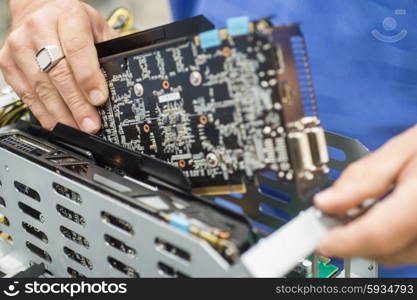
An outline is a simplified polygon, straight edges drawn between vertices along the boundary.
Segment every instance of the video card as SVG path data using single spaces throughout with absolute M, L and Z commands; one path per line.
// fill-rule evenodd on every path
M 328 157 L 325 137 L 318 118 L 310 71 L 303 37 L 297 24 L 275 27 L 266 19 L 252 22 L 245 16 L 227 20 L 227 28 L 220 30 L 213 29 L 209 22 L 202 16 L 96 45 L 100 63 L 109 86 L 110 100 L 99 110 L 103 126 L 100 135 L 106 140 L 137 152 L 144 153 L 179 167 L 190 180 L 195 194 L 214 195 L 246 192 L 245 181 L 256 182 L 256 175 L 263 171 L 274 171 L 281 181 L 296 182 L 301 196 L 306 197 L 326 179 Z

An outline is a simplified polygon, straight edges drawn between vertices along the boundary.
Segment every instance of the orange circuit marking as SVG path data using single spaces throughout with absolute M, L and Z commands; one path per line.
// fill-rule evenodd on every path
M 162 86 L 164 89 L 168 89 L 170 86 L 170 85 L 169 81 L 165 80 L 162 82 Z
M 205 115 L 201 115 L 199 119 L 200 123 L 204 125 L 207 124 L 208 120 L 206 116 Z
M 178 164 L 180 168 L 184 168 L 186 165 L 186 161 L 184 160 L 180 160 L 179 159 Z
M 147 124 L 146 123 L 143 127 L 143 129 L 145 133 L 149 133 L 150 131 L 150 126 Z
M 222 49 L 222 53 L 224 57 L 228 57 L 231 56 L 231 49 L 229 47 L 225 47 Z

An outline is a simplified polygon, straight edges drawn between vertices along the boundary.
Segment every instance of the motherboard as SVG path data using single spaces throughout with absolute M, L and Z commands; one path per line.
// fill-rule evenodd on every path
M 298 25 L 275 27 L 266 20 L 251 22 L 245 17 L 228 19 L 227 28 L 220 30 L 213 29 L 196 34 L 153 43 L 118 53 L 101 55 L 100 62 L 109 86 L 110 99 L 99 111 L 104 125 L 100 135 L 108 141 L 138 152 L 148 154 L 180 168 L 191 181 L 194 192 L 198 194 L 246 193 L 245 180 L 256 181 L 256 174 L 261 171 L 273 171 L 283 181 L 312 181 L 327 172 L 326 164 L 328 160 L 323 131 L 316 113 L 315 102 L 303 39 Z M 102 53 L 107 44 L 99 44 L 98 48 Z

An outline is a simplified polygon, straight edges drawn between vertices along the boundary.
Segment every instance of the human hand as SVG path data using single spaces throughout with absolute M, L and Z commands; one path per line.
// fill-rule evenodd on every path
M 411 263 L 417 263 L 417 125 L 389 141 L 377 151 L 350 165 L 332 187 L 316 195 L 315 200 L 316 206 L 327 213 L 341 213 L 358 205 L 368 198 L 378 198 L 383 196 L 393 188 L 391 193 L 362 216 L 344 226 L 337 227 L 328 233 L 321 241 L 319 250 L 323 255 L 345 257 L 363 257 L 376 260 L 386 265 L 395 265 Z
M 93 8 L 78 0 L 41 0 L 35 1 L 11 0 L 12 28 L 0 52 L 0 68 L 6 81 L 29 107 L 35 116 L 45 128 L 52 129 L 57 121 L 93 134 L 101 128 L 100 119 L 95 106 L 103 104 L 108 99 L 108 90 L 106 82 L 100 68 L 94 43 L 117 37 L 117 33 L 108 26 L 104 18 Z M 46 74 L 40 71 L 35 58 L 37 52 L 44 47 L 50 45 L 60 45 L 63 50 L 65 57 Z

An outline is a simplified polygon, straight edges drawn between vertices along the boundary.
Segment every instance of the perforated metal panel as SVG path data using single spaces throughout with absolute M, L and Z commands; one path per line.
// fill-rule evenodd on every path
M 207 244 L 154 218 L 95 191 L 19 157 L 0 148 L 0 179 L 2 183 L 0 194 L 5 199 L 6 207 L 0 207 L 0 212 L 10 220 L 10 226 L 0 225 L 0 230 L 9 233 L 13 238 L 13 245 L 1 240 L 0 249 L 3 256 L 11 254 L 28 267 L 31 262 L 44 263 L 48 270 L 58 277 L 68 277 L 68 267 L 87 277 L 129 277 L 112 266 L 108 261 L 110 257 L 132 268 L 130 277 L 141 276 L 152 277 L 166 277 L 161 269 L 161 263 L 184 276 L 201 277 L 232 276 L 236 275 L 225 260 Z M 186 251 L 190 256 L 189 261 L 159 249 L 154 241 L 158 238 Z M 130 234 L 103 221 L 102 211 L 129 223 L 133 232 Z M 136 256 L 124 253 L 112 247 L 104 239 L 105 233 L 136 250 Z M 53 188 L 54 182 L 79 193 L 82 203 L 77 203 L 57 193 Z M 86 239 L 88 247 L 68 239 L 60 230 L 61 225 Z M 40 202 L 18 191 L 14 184 L 16 180 L 39 193 Z M 22 222 L 32 225 L 43 232 L 47 237 L 47 243 L 27 232 L 22 226 Z M 63 249 L 69 249 L 88 259 L 88 266 L 80 264 L 67 256 Z M 40 212 L 39 218 L 34 218 L 22 211 L 18 203 L 22 203 Z M 42 258 L 28 249 L 27 243 L 45 251 L 51 260 Z M 82 225 L 62 216 L 57 209 L 57 205 L 68 210 Z
M 11 257 L 26 267 L 33 263 L 44 263 L 51 276 L 64 277 L 76 274 L 89 277 L 178 277 L 182 276 L 199 277 L 242 277 L 251 276 L 239 261 L 232 267 L 213 249 L 205 242 L 191 235 L 187 234 L 140 211 L 136 210 L 110 197 L 37 165 L 6 150 L 0 148 L 0 195 L 4 200 L 5 207 L 0 200 L 0 213 L 9 219 L 9 226 L 0 223 L 0 231 L 9 233 L 13 239 L 13 244 L 0 239 L 0 258 Z M 375 269 L 370 272 L 366 272 L 370 265 L 375 266 L 371 261 L 359 261 L 352 264 L 352 272 L 366 277 L 375 276 Z M 156 241 L 164 241 L 184 252 L 179 256 L 163 250 L 157 245 Z M 259 208 L 259 202 L 274 203 L 270 196 L 260 196 L 256 192 L 256 198 L 248 199 L 255 203 L 253 207 Z M 115 227 L 107 222 L 103 216 L 110 215 L 118 219 L 125 230 Z M 111 246 L 106 235 L 122 243 L 122 248 L 131 250 L 123 252 Z M 341 148 L 339 136 L 328 134 L 329 145 Z M 266 177 L 265 181 L 275 189 L 281 187 Z M 57 187 L 71 190 L 69 198 L 63 195 L 62 189 Z M 294 204 L 291 208 L 295 214 L 298 207 Z M 125 271 L 116 269 L 121 264 L 125 267 Z M 358 142 L 355 147 L 366 152 Z M 346 155 L 350 160 L 358 157 Z M 290 192 L 294 190 L 287 186 Z

